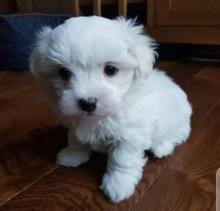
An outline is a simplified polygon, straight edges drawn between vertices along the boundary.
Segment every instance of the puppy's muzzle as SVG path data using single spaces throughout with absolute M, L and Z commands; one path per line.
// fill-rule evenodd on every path
M 84 99 L 80 99 L 78 100 L 78 104 L 81 110 L 91 113 L 92 112 L 96 109 L 97 99 L 95 98 L 89 98 L 88 100 Z

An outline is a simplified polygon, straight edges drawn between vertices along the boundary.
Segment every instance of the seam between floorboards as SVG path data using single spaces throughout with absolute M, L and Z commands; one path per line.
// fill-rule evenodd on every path
M 166 166 L 163 168 L 162 169 L 160 173 L 159 172 L 158 176 L 156 176 L 154 180 L 151 184 L 152 185 L 148 186 L 148 188 L 146 190 L 140 197 L 137 201 L 138 202 L 134 203 L 134 206 L 128 210 L 130 211 L 134 210 L 132 209 L 135 208 L 135 207 L 140 201 L 148 190 L 152 187 L 156 180 L 157 182 L 158 179 L 161 175 L 164 170 L 168 165 Z
M 15 197 L 19 195 L 23 192 L 29 188 L 33 185 L 40 181 L 41 180 L 49 175 L 54 171 L 60 167 L 56 166 L 41 176 L 39 177 L 33 182 L 26 186 L 22 189 L 16 193 L 12 196 L 8 198 L 8 199 L 1 203 L 0 202 L 0 207 L 1 207 L 7 203 L 10 203 L 11 200 L 15 198 Z

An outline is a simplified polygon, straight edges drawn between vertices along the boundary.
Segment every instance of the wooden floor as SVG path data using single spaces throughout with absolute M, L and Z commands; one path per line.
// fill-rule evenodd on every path
M 105 169 L 106 155 L 94 154 L 88 163 L 76 169 L 55 166 L 56 152 L 66 144 L 66 130 L 56 122 L 52 114 L 40 94 L 33 78 L 29 72 L 9 72 L 4 71 L 0 72 L 0 188 L 0 210 L 24 211 L 29 210 L 44 211 L 80 210 L 91 211 L 108 210 L 112 211 L 119 210 L 168 211 L 172 210 L 181 211 L 191 211 L 215 210 L 215 174 L 220 165 L 220 65 L 182 61 L 161 61 L 157 66 L 167 70 L 168 74 L 174 78 L 188 94 L 190 100 L 193 106 L 192 131 L 191 137 L 187 143 L 178 147 L 171 156 L 160 160 L 151 158 L 144 170 L 143 178 L 137 187 L 136 191 L 132 198 L 117 205 L 110 204 L 99 189 L 100 182 Z

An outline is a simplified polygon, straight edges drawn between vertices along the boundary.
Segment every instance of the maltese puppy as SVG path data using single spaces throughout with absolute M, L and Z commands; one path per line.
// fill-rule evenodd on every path
M 191 107 L 183 90 L 170 78 L 163 72 L 153 68 L 155 58 L 154 43 L 152 39 L 144 33 L 144 26 L 135 24 L 135 20 L 126 20 L 122 18 L 111 20 L 101 17 L 94 16 L 71 18 L 54 29 L 47 27 L 43 28 L 38 34 L 36 43 L 30 58 L 30 69 L 39 81 L 51 107 L 59 118 L 69 130 L 68 135 L 68 146 L 60 151 L 57 156 L 57 164 L 69 167 L 76 167 L 88 161 L 92 150 L 108 153 L 108 160 L 106 170 L 102 180 L 101 189 L 112 202 L 117 203 L 130 197 L 134 192 L 136 187 L 142 176 L 143 168 L 147 160 L 144 151 L 151 150 L 158 159 L 171 154 L 176 146 L 187 140 L 190 133 L 190 127 Z

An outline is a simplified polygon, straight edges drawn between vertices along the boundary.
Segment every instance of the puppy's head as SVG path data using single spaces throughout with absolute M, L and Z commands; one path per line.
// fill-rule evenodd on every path
M 64 23 L 53 30 L 47 27 L 42 29 L 38 34 L 36 43 L 30 58 L 30 68 L 33 73 L 40 81 L 52 106 L 61 116 L 66 117 L 85 115 L 94 115 L 104 117 L 116 113 L 120 110 L 123 100 L 132 88 L 132 84 L 139 78 L 146 77 L 153 68 L 155 54 L 152 41 L 148 36 L 144 35 L 143 25 L 136 26 L 135 21 L 131 20 L 126 21 L 122 18 L 111 20 L 100 17 L 92 16 L 94 17 L 83 17 L 71 18 Z

